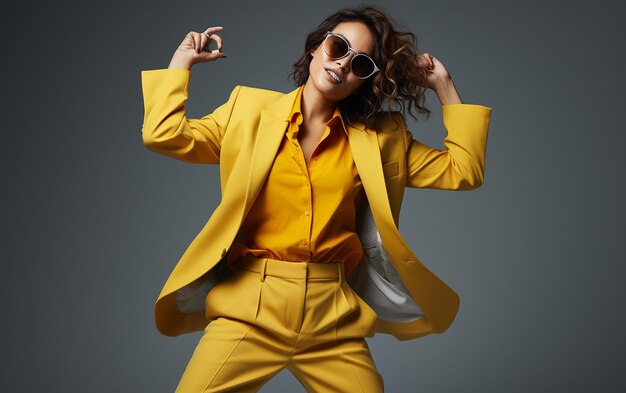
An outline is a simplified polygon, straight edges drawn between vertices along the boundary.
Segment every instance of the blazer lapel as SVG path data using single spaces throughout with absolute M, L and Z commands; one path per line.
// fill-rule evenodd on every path
M 396 230 L 395 223 L 389 201 L 384 175 L 381 155 L 376 132 L 370 129 L 366 129 L 363 123 L 357 122 L 350 124 L 346 123 L 348 134 L 349 142 L 354 160 L 365 191 L 368 203 L 371 208 L 375 224 L 381 235 L 385 244 L 392 239 L 386 239 L 386 234 Z
M 246 188 L 245 201 L 241 221 L 245 218 L 253 204 L 266 178 L 273 163 L 282 139 L 289 123 L 289 118 L 299 87 L 284 95 L 271 105 L 262 110 L 253 150 L 249 175 Z

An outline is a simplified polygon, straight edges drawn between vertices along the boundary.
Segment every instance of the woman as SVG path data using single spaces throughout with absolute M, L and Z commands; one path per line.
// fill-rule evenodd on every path
M 177 392 L 257 391 L 283 368 L 288 368 L 309 392 L 382 392 L 383 384 L 364 338 L 381 331 L 405 340 L 447 330 L 458 311 L 459 297 L 416 258 L 397 230 L 404 187 L 470 190 L 482 185 L 486 143 L 491 107 L 463 104 L 442 62 L 427 53 L 418 54 L 412 33 L 398 32 L 383 11 L 370 6 L 343 9 L 325 19 L 307 38 L 303 55 L 294 65 L 295 90 L 287 94 L 237 85 L 227 102 L 202 119 L 187 119 L 184 106 L 192 65 L 226 58 L 219 27 L 210 27 L 204 33 L 190 32 L 175 52 L 168 69 L 142 71 L 145 112 L 142 134 L 145 145 L 153 151 L 192 163 L 220 164 L 222 201 L 177 264 L 158 297 L 154 312 L 158 330 L 167 336 L 205 330 L 179 383 Z M 394 101 L 422 113 L 431 113 L 422 104 L 426 87 L 435 90 L 441 102 L 447 130 L 446 150 L 433 149 L 413 139 L 401 112 L 381 110 L 383 104 Z M 217 50 L 207 50 L 209 41 L 217 42 Z

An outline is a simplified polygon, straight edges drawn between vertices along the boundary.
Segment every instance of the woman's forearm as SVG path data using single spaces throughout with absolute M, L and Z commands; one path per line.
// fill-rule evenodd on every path
M 168 68 L 183 68 L 189 70 L 190 70 L 193 64 L 193 59 L 188 56 L 183 55 L 178 53 L 178 50 L 173 56 L 169 64 Z
M 451 78 L 447 80 L 443 82 L 434 90 L 438 97 L 441 102 L 441 105 L 454 104 L 462 104 L 463 102 Z

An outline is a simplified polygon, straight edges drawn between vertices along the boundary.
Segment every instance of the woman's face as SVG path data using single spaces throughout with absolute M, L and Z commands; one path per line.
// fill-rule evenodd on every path
M 309 68 L 309 77 L 306 83 L 312 83 L 316 89 L 324 96 L 333 101 L 340 101 L 347 97 L 351 94 L 366 81 L 355 76 L 350 68 L 350 62 L 355 54 L 352 50 L 346 57 L 335 60 L 330 58 L 323 50 L 323 42 L 312 53 L 312 59 Z M 364 53 L 373 58 L 374 36 L 368 28 L 361 22 L 355 21 L 353 22 L 342 22 L 335 27 L 332 32 L 343 36 L 348 42 L 351 48 L 360 53 Z M 341 79 L 341 83 L 335 83 L 326 69 L 333 68 Z

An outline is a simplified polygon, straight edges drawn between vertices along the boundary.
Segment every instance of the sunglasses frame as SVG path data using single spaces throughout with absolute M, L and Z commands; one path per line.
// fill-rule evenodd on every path
M 355 74 L 355 77 L 359 79 L 366 79 L 370 77 L 378 71 L 380 71 L 373 59 L 364 53 L 360 53 L 353 49 L 349 44 L 346 39 L 339 35 L 328 30 L 325 35 L 322 43 L 322 47 L 325 54 L 330 58 L 334 60 L 342 59 L 349 55 L 352 50 L 355 54 L 350 61 L 350 70 L 352 70 L 352 63 L 357 56 L 362 56 L 366 57 L 370 61 L 371 61 L 374 66 L 374 70 L 368 75 L 364 77 L 360 77 Z M 331 35 L 339 38 L 344 41 L 348 49 L 345 55 L 336 58 L 327 53 L 325 46 L 326 41 Z

